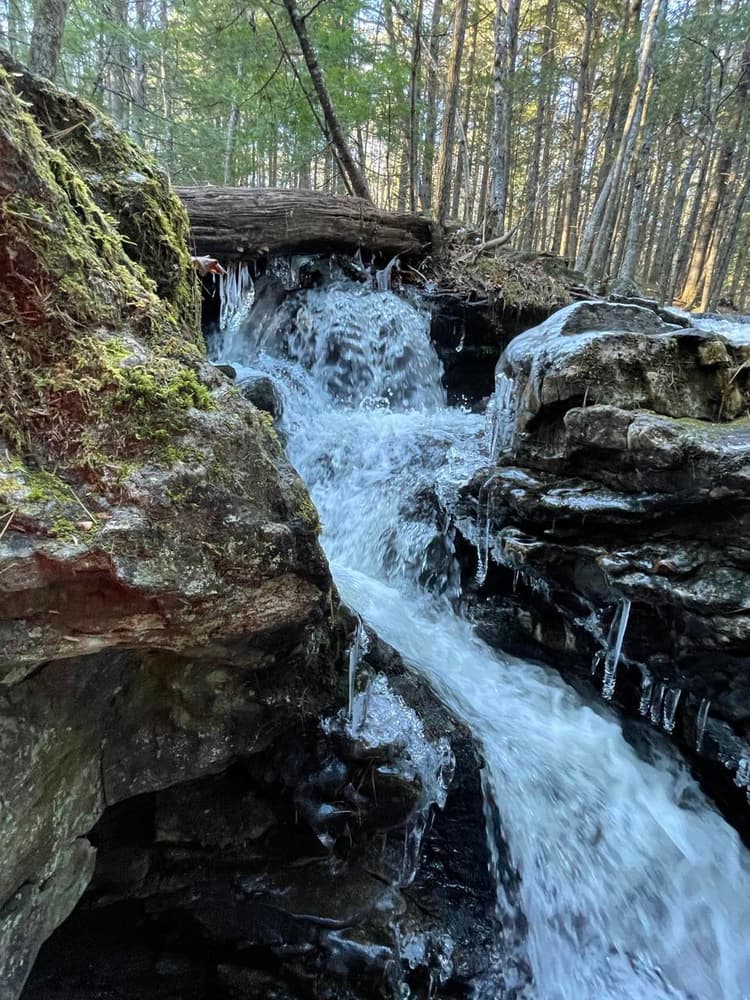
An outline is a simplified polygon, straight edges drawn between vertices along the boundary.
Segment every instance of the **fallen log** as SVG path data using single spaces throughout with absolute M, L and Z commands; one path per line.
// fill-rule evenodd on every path
M 364 199 L 329 195 L 301 189 L 202 187 L 176 187 L 176 192 L 185 204 L 191 223 L 192 253 L 227 260 L 251 259 L 273 254 L 335 252 L 353 253 L 359 248 L 386 256 L 420 257 L 435 248 L 437 229 L 431 221 L 421 216 L 386 212 L 378 209 Z

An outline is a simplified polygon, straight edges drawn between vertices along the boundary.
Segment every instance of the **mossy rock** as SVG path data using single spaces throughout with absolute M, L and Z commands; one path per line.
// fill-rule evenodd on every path
M 7 51 L 0 49 L 0 66 L 7 71 L 9 84 L 26 105 L 49 146 L 63 155 L 83 180 L 93 202 L 114 221 L 127 255 L 141 266 L 156 287 L 157 294 L 173 308 L 184 334 L 198 342 L 196 321 L 199 299 L 189 260 L 189 221 L 184 207 L 172 190 L 165 172 L 126 135 L 118 130 L 97 108 L 58 88 L 48 81 L 34 76 L 14 61 Z
M 188 426 L 190 411 L 213 406 L 210 390 L 198 377 L 204 354 L 195 307 L 195 282 L 187 251 L 187 217 L 164 177 L 133 144 L 87 106 L 29 74 L 3 69 L 4 56 L 0 61 L 0 304 L 0 390 L 4 403 L 0 417 L 0 436 L 18 453 L 33 453 L 45 464 L 58 460 L 90 469 L 104 461 L 139 456 L 153 458 Z M 131 180 L 118 184 L 129 163 Z M 91 171 L 98 157 L 99 173 Z

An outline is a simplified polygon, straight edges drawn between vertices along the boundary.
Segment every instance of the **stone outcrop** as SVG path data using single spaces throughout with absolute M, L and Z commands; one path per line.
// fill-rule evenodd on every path
M 699 753 L 706 784 L 742 829 L 749 829 L 744 799 L 750 746 L 750 415 L 750 328 L 725 334 L 686 327 L 684 317 L 631 305 L 583 302 L 565 308 L 542 325 L 515 338 L 497 366 L 498 406 L 493 415 L 498 464 L 481 472 L 466 491 L 457 516 L 471 606 L 488 637 L 517 652 L 546 659 L 586 685 L 592 682 L 628 711 L 673 734 L 692 757 Z M 477 544 L 489 522 L 489 570 L 481 586 L 472 581 Z M 619 665 L 614 662 L 616 639 L 624 613 L 626 624 Z

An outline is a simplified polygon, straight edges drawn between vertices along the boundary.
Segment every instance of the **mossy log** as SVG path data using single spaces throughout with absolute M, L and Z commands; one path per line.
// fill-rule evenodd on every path
M 354 253 L 359 248 L 386 256 L 420 257 L 433 251 L 438 241 L 436 227 L 426 217 L 381 211 L 362 198 L 334 196 L 307 190 L 266 188 L 233 188 L 203 186 L 176 188 L 190 216 L 194 253 L 210 255 L 221 260 L 251 259 L 274 254 L 330 252 Z

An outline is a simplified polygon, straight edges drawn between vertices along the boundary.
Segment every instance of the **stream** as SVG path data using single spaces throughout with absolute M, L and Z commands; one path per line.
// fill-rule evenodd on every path
M 459 487 L 489 461 L 485 417 L 446 405 L 439 362 L 429 339 L 429 315 L 399 296 L 336 279 L 323 288 L 293 294 L 283 301 L 259 299 L 248 317 L 227 327 L 218 359 L 236 366 L 239 380 L 261 374 L 272 377 L 283 400 L 282 430 L 290 459 L 307 483 L 323 524 L 322 540 L 342 599 L 431 684 L 444 703 L 470 726 L 482 745 L 486 761 L 485 785 L 497 805 L 512 864 L 520 872 L 520 901 L 528 926 L 526 944 L 535 1000 L 741 1000 L 750 996 L 750 860 L 735 831 L 714 810 L 666 739 L 655 739 L 646 760 L 625 739 L 616 713 L 603 704 L 589 705 L 550 669 L 497 652 L 481 642 L 455 609 L 461 583 L 447 514 Z M 498 908 L 506 905 L 498 878 Z

